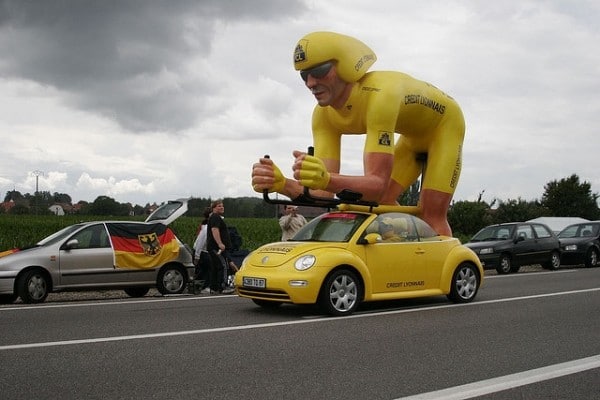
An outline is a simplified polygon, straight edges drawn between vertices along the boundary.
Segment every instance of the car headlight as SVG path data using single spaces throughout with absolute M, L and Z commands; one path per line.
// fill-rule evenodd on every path
M 480 254 L 492 254 L 494 251 L 494 249 L 492 248 L 483 248 L 480 250 Z
M 569 245 L 565 246 L 565 250 L 568 251 L 573 251 L 577 250 L 577 245 L 575 244 L 571 244 L 573 245 Z
M 297 259 L 294 266 L 296 270 L 302 271 L 306 270 L 310 268 L 314 265 L 316 261 L 316 257 L 313 255 L 305 255 Z

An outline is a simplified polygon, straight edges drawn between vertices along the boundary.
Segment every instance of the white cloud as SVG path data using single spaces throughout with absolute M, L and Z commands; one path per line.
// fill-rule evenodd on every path
M 594 164 L 599 149 L 596 134 L 600 110 L 597 94 L 600 90 L 600 53 L 592 50 L 599 39 L 600 6 L 593 1 L 564 2 L 560 1 L 448 2 L 380 1 L 378 6 L 355 0 L 281 2 L 277 1 L 243 2 L 163 2 L 123 3 L 118 7 L 101 7 L 93 16 L 76 1 L 54 5 L 7 0 L 0 2 L 5 18 L 0 20 L 0 133 L 0 191 L 32 192 L 36 187 L 31 171 L 44 171 L 38 182 L 40 190 L 67 193 L 76 201 L 107 195 L 121 202 L 144 204 L 185 196 L 212 197 L 259 195 L 250 188 L 250 166 L 262 155 L 268 153 L 289 177 L 293 151 L 311 145 L 310 118 L 314 101 L 292 67 L 292 50 L 298 38 L 312 30 L 334 30 L 358 37 L 377 51 L 378 60 L 373 69 L 397 69 L 431 82 L 456 98 L 463 109 L 467 122 L 462 178 L 454 198 L 473 200 L 485 189 L 484 199 L 540 198 L 546 183 L 576 173 L 600 192 L 600 177 Z M 362 173 L 362 137 L 344 138 L 342 173 Z

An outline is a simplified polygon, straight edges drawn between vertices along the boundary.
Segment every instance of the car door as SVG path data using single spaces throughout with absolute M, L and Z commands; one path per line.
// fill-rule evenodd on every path
M 95 223 L 87 226 L 75 233 L 64 242 L 59 252 L 59 286 L 64 287 L 76 286 L 80 287 L 111 284 L 126 281 L 127 277 L 126 272 L 114 269 L 114 255 L 104 223 Z
M 366 247 L 366 258 L 372 276 L 374 293 L 384 293 L 420 290 L 424 289 L 429 265 L 427 261 L 430 253 L 428 250 L 429 244 L 420 241 L 420 234 L 423 234 L 415 224 L 411 216 L 398 213 L 381 214 L 371 225 L 378 228 L 367 227 L 367 232 L 376 230 L 380 234 L 389 227 L 393 227 L 396 234 L 388 236 L 384 233 L 381 237 L 382 241 Z
M 515 265 L 528 265 L 536 263 L 537 257 L 540 255 L 536 254 L 539 252 L 532 226 L 529 224 L 519 224 L 516 229 L 514 234 L 513 259 Z
M 532 227 L 536 236 L 536 250 L 533 262 L 531 263 L 539 264 L 548 262 L 551 256 L 551 252 L 558 249 L 559 245 L 558 240 L 553 233 L 547 226 L 540 224 L 532 224 Z
M 426 263 L 421 262 L 423 255 L 423 250 L 420 242 L 382 242 L 366 246 L 366 257 L 373 283 L 373 293 L 381 293 L 414 290 L 419 288 L 418 282 L 424 282 L 426 274 Z

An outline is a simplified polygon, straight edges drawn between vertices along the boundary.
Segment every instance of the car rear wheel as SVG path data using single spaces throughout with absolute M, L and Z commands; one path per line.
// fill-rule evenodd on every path
M 14 302 L 17 298 L 18 296 L 15 294 L 4 294 L 0 295 L 0 304 L 10 304 Z
M 474 266 L 467 263 L 462 263 L 455 271 L 452 279 L 450 291 L 447 297 L 452 301 L 456 303 L 466 303 L 471 301 L 476 297 L 480 282 L 480 277 L 478 272 Z
M 507 254 L 502 254 L 499 259 L 499 263 L 496 269 L 498 274 L 507 274 L 511 272 L 513 267 L 512 266 L 511 257 Z
M 157 277 L 157 289 L 162 295 L 181 294 L 186 288 L 188 279 L 184 269 L 177 265 L 167 265 L 162 268 Z
M 48 295 L 50 284 L 47 275 L 42 270 L 36 269 L 28 271 L 18 279 L 17 286 L 17 291 L 19 296 L 24 303 L 39 303 L 44 302 Z
M 546 269 L 551 270 L 555 270 L 559 269 L 560 265 L 560 255 L 557 251 L 553 251 L 551 254 L 550 259 L 542 266 Z
M 129 287 L 131 288 L 126 288 L 125 287 L 124 292 L 131 297 L 132 297 L 136 298 L 145 296 L 149 291 L 149 287 Z
M 257 305 L 263 308 L 274 309 L 274 308 L 278 308 L 283 303 L 276 301 L 272 301 L 260 299 L 252 299 L 253 302 Z
M 599 257 L 598 250 L 593 248 L 590 248 L 587 253 L 586 255 L 585 262 L 585 266 L 589 268 L 596 267 L 598 266 L 598 259 Z
M 349 315 L 353 313 L 359 305 L 361 297 L 361 285 L 355 273 L 348 270 L 342 269 L 333 272 L 326 280 L 321 289 L 319 300 L 319 306 L 327 313 L 334 316 Z

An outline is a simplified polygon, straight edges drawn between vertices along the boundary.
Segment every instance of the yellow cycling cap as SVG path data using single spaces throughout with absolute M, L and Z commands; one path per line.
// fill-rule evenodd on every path
M 310 33 L 306 35 L 298 41 L 294 51 L 294 66 L 297 71 L 309 69 L 331 60 L 337 61 L 336 70 L 341 79 L 347 82 L 355 82 L 361 79 L 377 58 L 374 52 L 364 43 L 352 37 L 333 32 L 322 31 Z

